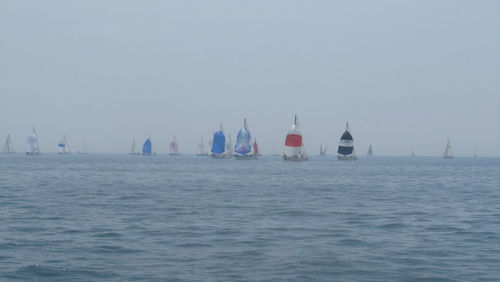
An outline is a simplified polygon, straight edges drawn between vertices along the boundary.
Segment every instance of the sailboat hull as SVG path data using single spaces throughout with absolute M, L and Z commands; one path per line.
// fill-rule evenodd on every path
M 300 155 L 288 156 L 284 154 L 283 157 L 284 160 L 287 161 L 307 161 L 309 160 L 307 156 L 303 155 Z
M 228 155 L 222 154 L 212 154 L 212 156 L 211 154 L 212 158 L 217 159 L 226 159 L 231 158 L 233 157 Z
M 338 155 L 337 158 L 338 156 L 338 160 L 357 160 L 357 157 L 354 155 Z
M 255 160 L 257 159 L 257 155 L 253 154 L 248 154 L 250 155 L 235 155 L 235 158 L 238 160 Z

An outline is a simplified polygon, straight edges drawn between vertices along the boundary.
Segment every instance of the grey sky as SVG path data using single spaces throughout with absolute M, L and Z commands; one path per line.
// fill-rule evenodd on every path
M 307 152 L 318 155 L 320 142 L 327 143 L 332 154 L 348 120 L 350 124 L 358 154 L 365 154 L 371 142 L 377 155 L 409 155 L 413 146 L 417 155 L 441 155 L 448 136 L 456 155 L 471 156 L 475 147 L 479 155 L 500 156 L 500 1 L 155 1 L 0 1 L 0 142 L 10 133 L 17 151 L 23 151 L 25 140 L 34 124 L 37 128 L 42 152 L 57 151 L 57 142 L 65 133 L 76 151 L 86 137 L 90 152 L 127 152 L 134 136 L 140 144 L 150 132 L 158 153 L 167 152 L 170 139 L 176 134 L 181 151 L 194 152 L 201 136 L 206 140 L 222 121 L 227 132 L 235 136 L 245 116 L 264 151 L 269 153 L 275 145 L 280 152 L 286 132 L 296 112 L 301 120 Z

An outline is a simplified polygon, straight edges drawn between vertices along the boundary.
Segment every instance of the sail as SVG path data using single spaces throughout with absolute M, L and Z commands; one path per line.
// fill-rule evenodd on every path
M 260 155 L 259 147 L 257 142 L 255 138 L 253 145 L 254 156 L 255 155 Z
M 288 132 L 285 141 L 285 151 L 284 153 L 286 157 L 289 157 L 303 155 L 304 152 L 303 147 L 302 135 L 300 127 L 298 121 L 296 114 L 294 123 L 291 128 Z
M 11 138 L 10 139 L 10 135 L 9 133 L 4 144 L 3 151 L 3 153 L 13 153 L 15 152 L 13 148 Z
M 367 154 L 367 156 L 373 156 L 373 152 L 371 144 L 370 143 L 369 148 Z
M 32 154 L 39 154 L 40 152 L 39 148 L 39 144 L 35 128 L 33 128 L 33 131 L 31 135 L 27 138 L 26 145 L 26 153 L 31 155 Z
M 248 129 L 246 119 L 244 119 L 244 126 L 240 129 L 238 133 L 235 147 L 235 151 L 237 154 L 244 155 L 249 154 L 251 151 L 251 135 Z
M 339 144 L 338 150 L 338 154 L 346 156 L 347 155 L 352 155 L 354 151 L 354 147 L 353 138 L 349 131 L 349 128 L 347 123 L 346 128 L 346 129 L 341 138 Z
M 224 136 L 222 125 L 219 131 L 215 132 L 213 136 L 212 147 L 211 152 L 214 154 L 220 154 L 224 153 L 225 149 L 225 134 Z
M 139 153 L 137 149 L 136 144 L 135 138 L 134 137 L 130 152 L 130 154 L 137 154 Z
M 205 151 L 205 145 L 203 139 L 203 137 L 201 137 L 201 140 L 199 145 L 198 146 L 198 153 L 199 155 L 203 155 L 206 154 Z
M 449 139 L 447 139 L 447 142 L 444 154 L 443 153 L 443 158 L 453 158 L 453 156 L 451 148 L 451 144 Z
M 152 153 L 152 143 L 149 137 L 145 142 L 144 142 L 142 151 L 143 155 L 151 155 Z
M 175 154 L 179 153 L 178 148 L 178 144 L 176 140 L 176 139 L 175 135 L 171 143 L 170 144 L 170 153 L 175 153 Z
M 225 151 L 226 155 L 231 156 L 235 155 L 234 154 L 233 143 L 232 138 L 230 133 L 228 136 L 228 141 L 226 142 Z

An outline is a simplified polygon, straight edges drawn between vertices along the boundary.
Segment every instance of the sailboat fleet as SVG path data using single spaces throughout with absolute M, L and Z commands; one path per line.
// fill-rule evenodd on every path
M 239 160 L 255 160 L 260 154 L 259 147 L 256 138 L 252 138 L 246 118 L 243 118 L 243 125 L 238 132 L 236 136 L 236 141 L 234 145 L 230 133 L 227 139 L 221 122 L 219 130 L 214 132 L 211 139 L 209 139 L 208 146 L 211 152 L 207 152 L 205 143 L 203 137 L 201 137 L 196 156 L 211 156 L 216 159 L 231 158 L 235 158 Z M 302 131 L 297 115 L 295 114 L 293 124 L 286 134 L 282 158 L 286 161 L 307 161 L 309 158 L 305 151 L 304 147 Z M 357 160 L 358 158 L 355 152 L 354 143 L 354 139 L 350 131 L 349 124 L 346 122 L 346 129 L 342 134 L 338 145 L 337 154 L 338 160 Z M 139 150 L 134 137 L 129 154 L 132 155 L 155 156 L 156 152 L 150 134 L 144 142 L 141 150 Z M 35 127 L 33 127 L 32 132 L 26 140 L 25 147 L 25 151 L 27 155 L 34 156 L 41 154 L 38 137 Z M 57 143 L 58 150 L 58 154 L 63 155 L 71 154 L 68 139 L 64 134 L 61 141 Z M 12 135 L 8 134 L 3 145 L 2 154 L 14 154 L 15 152 L 11 136 Z M 181 155 L 177 139 L 174 135 L 170 145 L 169 156 L 177 156 Z M 448 137 L 442 158 L 446 159 L 452 159 L 454 157 L 450 140 Z M 327 145 L 320 143 L 319 156 L 327 156 Z M 86 142 L 84 139 L 83 146 L 83 150 L 78 150 L 77 154 L 88 154 Z M 372 144 L 370 144 L 366 156 L 374 156 Z M 274 143 L 272 155 L 278 155 Z M 416 157 L 415 153 L 412 147 L 411 153 L 411 157 Z M 477 157 L 477 152 L 475 147 L 473 157 Z

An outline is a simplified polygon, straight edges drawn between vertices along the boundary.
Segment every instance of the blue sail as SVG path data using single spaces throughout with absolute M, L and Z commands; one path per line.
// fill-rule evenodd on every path
M 149 138 L 144 142 L 144 143 L 142 151 L 143 155 L 150 155 L 152 152 L 152 144 Z
M 211 152 L 214 154 L 220 154 L 224 153 L 225 149 L 225 136 L 223 132 L 222 131 L 218 131 L 214 133 L 212 147 Z
M 251 135 L 249 131 L 244 127 L 243 126 L 238 133 L 236 142 L 235 147 L 235 152 L 241 155 L 245 155 L 251 152 Z

